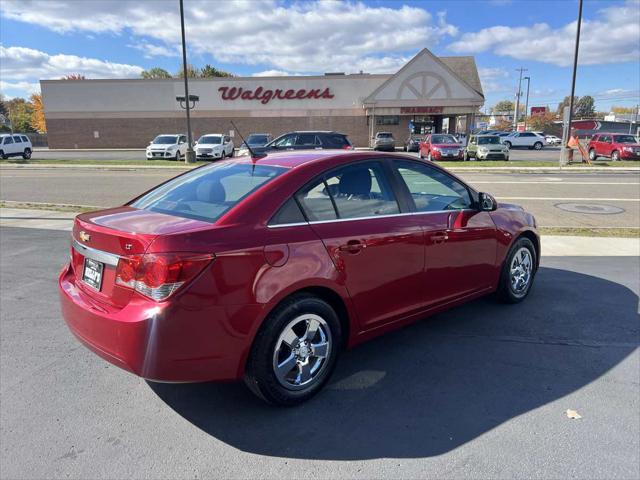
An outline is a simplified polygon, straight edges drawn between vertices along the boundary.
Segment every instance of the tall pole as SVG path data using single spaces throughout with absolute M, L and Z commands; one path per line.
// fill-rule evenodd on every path
M 530 77 L 528 76 L 523 78 L 528 81 L 527 82 L 527 86 L 526 101 L 525 108 L 524 125 L 524 129 L 526 132 L 527 124 L 528 107 L 529 101 L 530 80 Z
M 577 69 L 579 49 L 580 36 L 583 7 L 583 0 L 579 0 L 579 6 L 577 26 L 575 46 L 574 57 L 572 80 L 572 84 L 569 107 L 568 118 L 568 133 L 565 137 L 564 154 L 566 160 L 568 157 L 568 145 L 571 135 L 571 128 L 573 116 L 573 112 L 575 89 Z M 562 163 L 562 156 L 561 158 L 561 165 Z
M 527 69 L 521 67 L 515 71 L 519 71 L 519 76 L 518 89 L 516 95 L 516 102 L 514 114 L 514 131 L 517 131 L 518 120 L 519 114 L 520 98 L 522 94 L 521 91 L 522 75 L 524 71 L 527 71 Z
M 184 15 L 183 0 L 179 0 L 181 28 L 182 46 L 183 68 L 184 85 L 185 89 L 187 129 L 188 144 L 185 159 L 185 163 L 195 163 L 195 155 L 192 146 L 192 135 L 190 115 L 190 106 L 188 84 L 188 75 L 186 53 L 185 28 L 184 23 Z

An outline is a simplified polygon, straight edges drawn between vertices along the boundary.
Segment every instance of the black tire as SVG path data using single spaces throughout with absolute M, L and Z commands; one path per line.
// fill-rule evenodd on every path
M 509 150 L 510 148 L 511 150 L 512 146 L 511 142 L 507 141 L 505 141 L 504 143 L 505 147 L 506 145 Z
M 614 150 L 611 155 L 611 160 L 614 161 L 620 161 L 620 154 L 618 150 Z
M 464 151 L 463 156 L 463 161 L 469 161 L 470 159 L 469 155 L 468 155 L 467 151 Z
M 221 153 L 221 155 L 220 159 L 223 160 L 226 158 L 226 153 L 224 149 L 223 149 Z
M 30 148 L 26 148 L 23 153 L 22 157 L 26 160 L 30 159 L 32 155 L 32 152 Z
M 229 158 L 233 158 L 234 156 L 234 149 L 231 149 L 231 151 L 228 156 Z
M 505 303 L 518 303 L 525 299 L 529 293 L 535 277 L 537 264 L 536 250 L 531 240 L 525 237 L 521 237 L 514 242 L 507 255 L 503 264 L 497 294 L 498 298 Z M 522 290 L 517 290 L 512 283 L 511 267 L 515 256 L 519 254 L 523 248 L 529 251 L 530 271 L 526 284 Z
M 294 295 L 277 306 L 264 321 L 256 336 L 246 365 L 244 381 L 250 390 L 260 398 L 269 403 L 284 406 L 291 406 L 299 404 L 308 400 L 320 391 L 329 379 L 334 369 L 342 343 L 340 322 L 336 313 L 330 305 L 319 297 L 304 293 Z M 308 386 L 296 386 L 285 381 L 290 386 L 285 386 L 276 376 L 274 364 L 281 334 L 292 324 L 305 315 L 314 315 L 326 322 L 322 329 L 327 328 L 331 335 L 327 335 L 329 347 L 328 352 L 317 372 L 317 376 L 311 379 Z
M 8 159 L 8 155 L 5 154 L 3 150 L 0 150 L 0 158 L 4 159 Z
M 543 144 L 540 142 L 535 142 L 533 146 L 533 149 L 536 150 L 541 150 L 543 148 Z
M 179 150 L 177 150 L 176 153 L 175 158 L 174 156 L 173 160 L 178 161 L 182 160 L 181 159 L 181 154 Z
M 597 160 L 598 156 L 595 149 L 591 148 L 593 149 L 590 149 L 588 154 L 589 158 L 590 161 L 594 161 Z
M 433 161 L 432 155 L 430 150 L 429 152 L 426 159 L 428 160 L 426 161 L 431 161 L 429 162 Z
M 422 151 L 420 150 L 418 151 L 419 155 L 419 158 L 422 160 L 424 160 L 424 158 L 422 154 Z

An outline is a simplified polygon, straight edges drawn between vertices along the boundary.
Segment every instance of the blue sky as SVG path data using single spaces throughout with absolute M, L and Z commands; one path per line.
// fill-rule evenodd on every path
M 513 99 L 517 81 L 516 68 L 526 67 L 531 78 L 531 105 L 556 105 L 570 90 L 577 0 L 492 0 L 320 2 L 294 2 L 271 0 L 260 2 L 229 2 L 205 0 L 185 0 L 190 62 L 198 66 L 208 63 L 238 75 L 299 74 L 335 71 L 394 72 L 424 46 L 438 55 L 475 55 L 489 108 L 501 99 Z M 81 73 L 90 78 L 138 77 L 141 70 L 158 66 L 175 73 L 180 66 L 178 0 L 96 0 L 89 2 L 74 0 L 3 0 L 0 4 L 0 89 L 6 97 L 25 96 L 38 89 L 39 78 L 58 78 L 68 73 Z M 607 110 L 613 105 L 631 106 L 640 102 L 640 0 L 585 0 L 577 95 L 593 94 L 598 109 Z

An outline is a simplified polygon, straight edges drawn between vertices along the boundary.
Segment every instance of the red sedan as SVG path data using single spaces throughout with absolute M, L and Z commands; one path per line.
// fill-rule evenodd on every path
M 325 150 L 275 153 L 259 159 L 246 157 L 209 164 L 176 177 L 120 207 L 76 216 L 72 235 L 71 260 L 58 277 L 63 316 L 77 338 L 105 360 L 153 381 L 182 382 L 244 379 L 251 390 L 268 402 L 291 405 L 308 399 L 328 381 L 341 350 L 444 309 L 493 292 L 509 303 L 519 302 L 528 295 L 539 263 L 540 245 L 534 218 L 518 206 L 498 204 L 491 195 L 480 193 L 440 167 L 403 155 Z
M 426 136 L 419 146 L 419 155 L 421 159 L 426 159 L 430 161 L 439 160 L 464 160 L 464 146 L 457 140 L 455 136 L 448 134 L 431 134 Z

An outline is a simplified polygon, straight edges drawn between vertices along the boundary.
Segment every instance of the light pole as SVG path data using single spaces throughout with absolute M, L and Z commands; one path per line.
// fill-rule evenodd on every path
M 184 24 L 184 15 L 183 0 L 179 0 L 181 28 L 182 48 L 183 66 L 183 70 L 185 93 L 185 97 L 183 98 L 190 100 L 184 102 L 186 112 L 188 145 L 185 157 L 185 163 L 195 163 L 195 153 L 192 147 L 193 146 L 190 113 L 190 104 L 193 97 L 189 95 L 188 84 L 188 75 L 186 55 L 185 27 Z M 193 103 L 195 107 L 195 101 Z
M 526 101 L 525 106 L 524 125 L 524 129 L 526 132 L 527 125 L 528 107 L 529 99 L 530 81 L 530 77 L 528 76 L 523 78 L 528 81 L 527 82 L 527 86 Z
M 519 114 L 520 98 L 522 94 L 521 91 L 522 76 L 523 72 L 528 71 L 527 69 L 521 67 L 521 68 L 515 70 L 520 72 L 519 75 L 518 89 L 516 95 L 516 102 L 514 114 L 514 131 L 517 131 L 518 120 Z
M 571 136 L 571 128 L 573 116 L 573 109 L 577 68 L 579 48 L 580 34 L 582 18 L 583 4 L 583 0 L 579 0 L 579 6 L 577 26 L 575 46 L 571 92 L 569 104 L 567 132 L 563 136 L 564 143 L 559 162 L 561 167 L 564 164 L 568 163 L 570 148 L 567 146 Z

